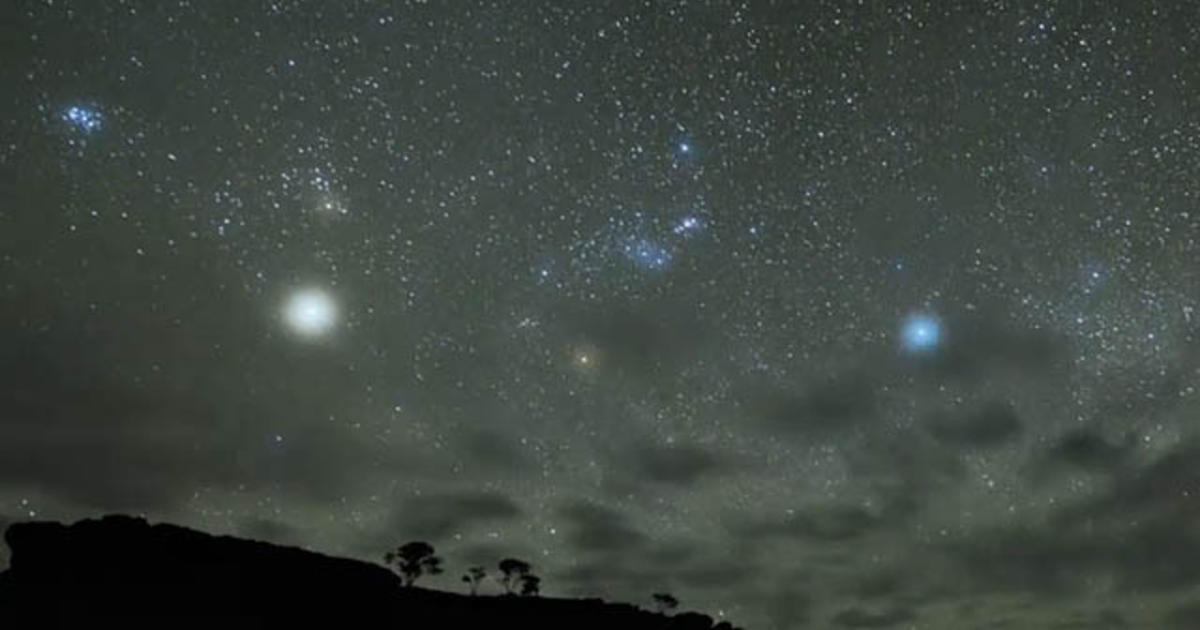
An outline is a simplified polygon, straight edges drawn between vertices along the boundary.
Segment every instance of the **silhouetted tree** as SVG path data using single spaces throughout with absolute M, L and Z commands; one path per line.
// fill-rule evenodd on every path
M 658 612 L 663 613 L 669 612 L 673 610 L 679 605 L 679 601 L 675 597 L 668 593 L 654 593 L 652 597 Z
M 510 558 L 505 558 L 499 562 L 499 568 L 502 574 L 498 579 L 504 587 L 507 594 L 512 594 L 515 587 L 521 582 L 523 577 L 529 574 L 531 570 L 530 564 L 521 560 Z
M 440 557 L 434 555 L 434 548 L 428 543 L 421 541 L 414 541 L 405 544 L 397 549 L 386 553 L 384 559 L 388 565 L 394 565 L 403 578 L 403 582 L 406 587 L 411 586 L 421 575 L 434 575 L 442 572 Z
M 523 596 L 538 596 L 540 589 L 540 578 L 531 574 L 525 574 L 520 577 L 521 588 L 520 593 Z
M 486 570 L 480 566 L 473 566 L 468 568 L 467 573 L 462 576 L 462 581 L 469 584 L 471 595 L 475 595 L 479 585 L 486 576 Z

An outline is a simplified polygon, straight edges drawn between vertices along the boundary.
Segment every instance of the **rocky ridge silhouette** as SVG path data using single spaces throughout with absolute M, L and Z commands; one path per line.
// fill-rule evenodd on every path
M 401 585 L 400 577 L 383 566 L 262 542 L 209 534 L 170 524 L 150 524 L 144 519 L 125 516 L 108 516 L 67 525 L 53 522 L 27 522 L 10 525 L 4 535 L 11 552 L 9 569 L 0 574 L 0 626 L 17 628 L 92 627 L 141 628 L 292 628 L 301 627 L 494 628 L 598 630 L 736 630 L 725 621 L 714 625 L 711 617 L 690 611 L 670 616 L 604 600 L 505 596 L 472 596 Z

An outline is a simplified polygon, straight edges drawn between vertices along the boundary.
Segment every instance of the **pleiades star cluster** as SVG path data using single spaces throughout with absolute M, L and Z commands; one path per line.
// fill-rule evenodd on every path
M 1200 380 L 1200 3 L 721 1 L 586 2 L 11 0 L 0 8 L 0 523 L 121 512 L 373 561 L 407 539 L 431 542 L 448 571 L 421 584 L 456 591 L 465 567 L 514 556 L 531 562 L 546 596 L 592 596 L 650 605 L 652 592 L 747 628 L 1191 628 L 1200 625 L 1200 434 L 1196 426 Z

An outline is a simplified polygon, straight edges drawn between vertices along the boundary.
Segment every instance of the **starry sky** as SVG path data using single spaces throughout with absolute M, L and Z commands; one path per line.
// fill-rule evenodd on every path
M 513 555 L 531 561 L 547 596 L 597 596 L 649 605 L 651 592 L 670 591 L 687 607 L 752 628 L 1190 628 L 1200 624 L 1200 403 L 1200 5 L 1186 2 L 586 2 L 12 0 L 0 8 L 0 520 L 73 519 L 116 511 L 367 560 L 416 537 L 436 546 L 449 572 L 422 584 L 456 590 L 464 567 Z

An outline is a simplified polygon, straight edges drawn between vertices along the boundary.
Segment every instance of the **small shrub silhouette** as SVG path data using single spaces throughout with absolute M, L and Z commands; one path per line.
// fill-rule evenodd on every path
M 504 587 L 507 594 L 512 594 L 515 588 L 523 582 L 523 578 L 530 573 L 531 569 L 530 564 L 521 560 L 512 558 L 506 558 L 500 561 L 499 566 L 502 575 L 497 578 Z
M 403 545 L 396 550 L 388 551 L 384 557 L 385 563 L 391 566 L 393 564 L 402 577 L 404 586 L 409 587 L 422 575 L 434 575 L 442 573 L 441 558 L 435 555 L 433 546 L 423 541 L 413 541 Z
M 468 568 L 467 573 L 462 576 L 462 581 L 469 585 L 471 595 L 476 595 L 479 585 L 483 581 L 487 574 L 485 569 L 480 566 L 473 566 Z
M 524 596 L 535 597 L 539 595 L 541 578 L 531 574 L 526 574 L 521 576 L 520 581 L 521 588 L 520 595 Z
M 666 613 L 671 611 L 678 607 L 679 601 L 675 597 L 668 593 L 655 593 L 652 595 L 657 611 L 660 613 Z

